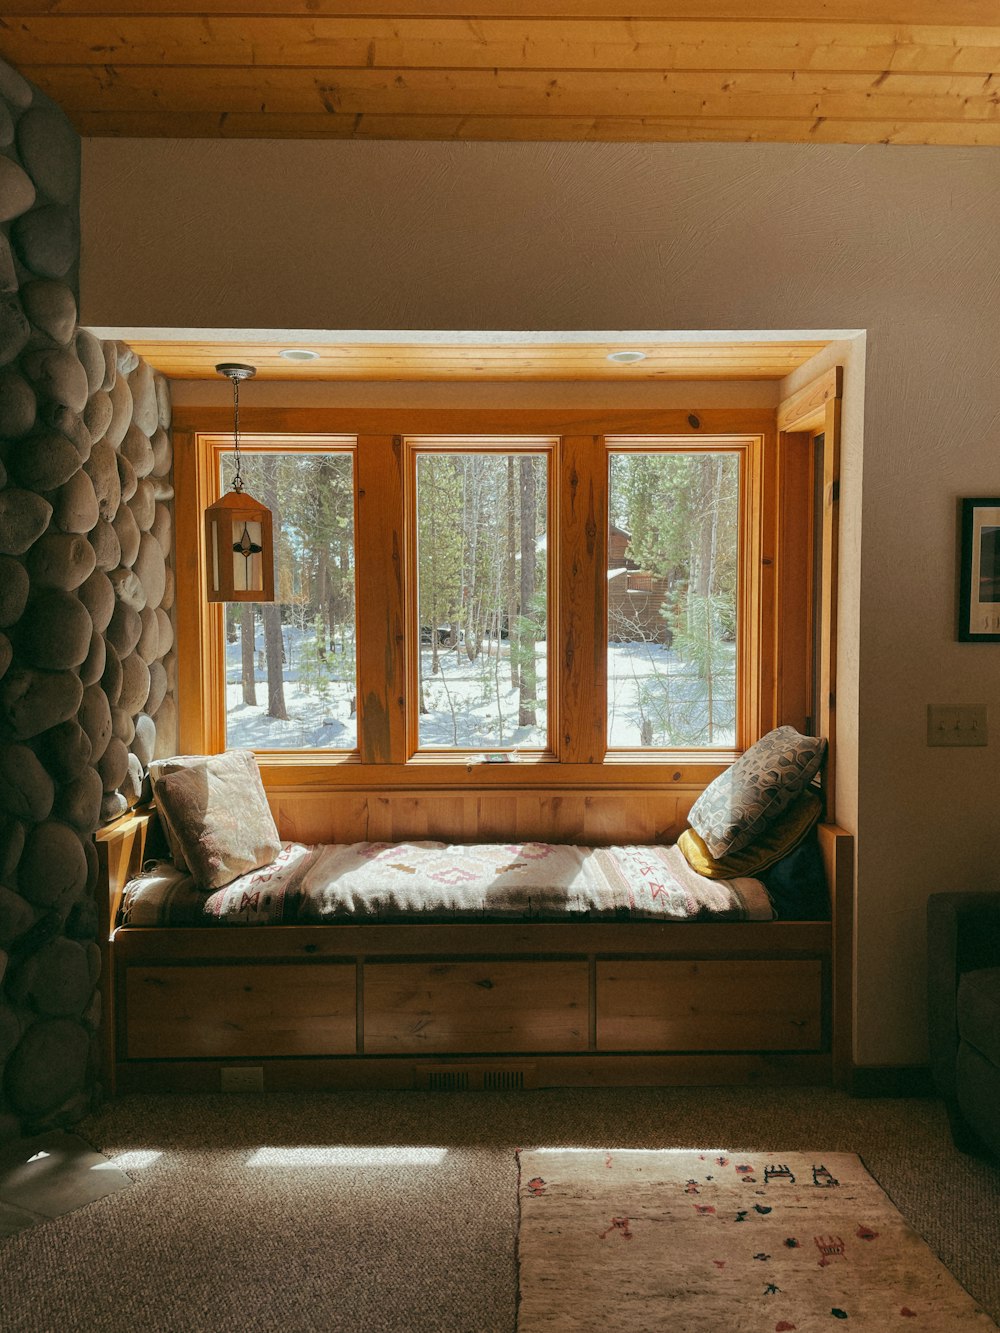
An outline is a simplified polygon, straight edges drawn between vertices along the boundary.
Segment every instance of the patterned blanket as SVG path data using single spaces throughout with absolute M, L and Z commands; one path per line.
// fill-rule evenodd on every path
M 596 848 L 538 842 L 458 845 L 424 841 L 393 844 L 364 842 L 309 847 L 286 843 L 272 865 L 242 876 L 211 895 L 198 890 L 191 878 L 162 863 L 129 884 L 123 899 L 123 926 L 242 925 L 293 923 L 561 920 L 692 920 L 696 919 L 769 920 L 773 914 L 766 890 L 756 879 L 710 880 L 694 872 L 677 846 L 627 846 Z

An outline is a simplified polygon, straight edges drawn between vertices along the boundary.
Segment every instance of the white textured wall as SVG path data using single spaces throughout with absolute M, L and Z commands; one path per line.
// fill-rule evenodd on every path
M 845 641 L 841 653 L 841 816 L 858 829 L 858 1061 L 869 1064 L 915 1062 L 924 1059 L 924 903 L 933 889 L 970 886 L 991 875 L 990 843 L 1000 786 L 1000 647 L 955 642 L 956 499 L 1000 492 L 1000 340 L 996 329 L 1000 275 L 1000 150 L 699 144 L 654 146 L 95 140 L 84 145 L 82 321 L 95 326 L 368 329 L 866 329 L 866 364 L 852 352 L 843 555 Z M 993 739 L 985 750 L 927 750 L 924 713 L 928 702 L 990 705 Z M 865 385 L 863 433 L 857 387 Z

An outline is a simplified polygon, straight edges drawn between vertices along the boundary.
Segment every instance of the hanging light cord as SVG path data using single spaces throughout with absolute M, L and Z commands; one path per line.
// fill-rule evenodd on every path
M 234 399 L 234 473 L 232 485 L 232 490 L 242 494 L 243 486 L 241 471 L 241 461 L 239 443 L 239 376 L 232 376 Z

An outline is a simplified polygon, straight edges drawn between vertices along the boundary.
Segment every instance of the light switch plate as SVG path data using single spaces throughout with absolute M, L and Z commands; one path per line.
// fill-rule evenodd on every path
M 949 707 L 928 705 L 927 716 L 927 746 L 986 746 L 988 742 L 987 708 L 983 707 Z

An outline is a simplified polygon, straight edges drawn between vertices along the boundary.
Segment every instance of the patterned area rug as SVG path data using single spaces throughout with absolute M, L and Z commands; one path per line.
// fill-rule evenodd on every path
M 624 1150 L 552 1150 L 520 1153 L 519 1333 L 547 1330 L 700 1333 L 809 1333 L 837 1328 L 936 1333 L 997 1328 L 910 1227 L 854 1155 Z

